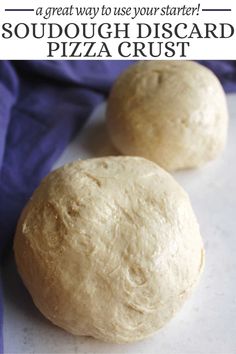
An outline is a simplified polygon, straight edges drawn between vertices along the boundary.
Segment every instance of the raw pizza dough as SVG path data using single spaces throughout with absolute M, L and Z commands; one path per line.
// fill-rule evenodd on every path
M 151 62 L 141 62 L 132 66 L 119 77 L 112 90 L 108 101 L 107 114 L 107 124 L 110 137 L 115 147 L 123 154 L 142 156 L 156 162 L 167 170 L 175 170 L 200 166 L 206 162 L 217 157 L 223 149 L 226 141 L 228 116 L 225 94 L 218 79 L 209 69 L 194 62 L 186 61 L 155 61 Z
M 148 336 L 164 325 L 182 305 L 191 292 L 198 280 L 204 264 L 204 251 L 198 225 L 187 194 L 169 174 L 155 164 L 142 158 L 130 157 L 107 157 L 74 162 L 66 165 L 49 174 L 35 192 L 22 213 L 16 232 L 14 246 L 16 261 L 19 272 L 36 305 L 43 314 L 55 324 L 76 335 L 92 336 L 101 340 L 111 342 L 129 342 L 139 340 Z

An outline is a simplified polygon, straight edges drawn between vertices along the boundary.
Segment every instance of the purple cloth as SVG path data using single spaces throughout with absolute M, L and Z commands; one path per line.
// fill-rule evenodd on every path
M 13 62 L 1 61 L 0 66 L 0 258 L 10 246 L 17 219 L 25 203 L 42 178 L 49 172 L 53 164 L 79 129 L 83 126 L 86 119 L 98 103 L 105 99 L 114 80 L 121 71 L 132 62 L 124 61 L 24 61 Z M 202 63 L 211 68 L 220 79 L 227 92 L 236 91 L 236 61 L 207 61 Z M 2 303 L 0 298 L 0 337 L 2 332 Z M 0 354 L 2 351 L 2 339 L 0 338 Z

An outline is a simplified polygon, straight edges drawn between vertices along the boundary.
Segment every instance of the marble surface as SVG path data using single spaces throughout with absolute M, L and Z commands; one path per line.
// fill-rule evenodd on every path
M 5 305 L 4 333 L 5 353 L 41 353 L 105 353 L 117 353 L 180 354 L 236 354 L 236 217 L 235 213 L 236 209 L 236 95 L 230 95 L 228 99 L 230 115 L 228 144 L 224 154 L 217 160 L 198 170 L 193 170 L 174 174 L 176 178 L 190 194 L 191 200 L 199 221 L 206 249 L 206 268 L 198 288 L 192 297 L 172 321 L 152 337 L 146 340 L 134 344 L 118 345 L 105 344 L 91 338 L 75 337 L 52 325 L 39 313 L 17 275 L 13 259 L 9 259 L 3 270 L 3 278 Z M 95 156 L 109 155 L 116 153 L 109 142 L 105 131 L 104 116 L 104 105 L 95 111 L 84 130 L 75 139 L 60 158 L 55 167 L 73 159 Z

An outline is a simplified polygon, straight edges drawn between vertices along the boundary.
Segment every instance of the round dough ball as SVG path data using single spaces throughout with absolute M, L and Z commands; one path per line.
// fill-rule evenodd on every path
M 218 156 L 223 149 L 226 141 L 228 116 L 225 94 L 216 76 L 208 69 L 194 62 L 186 61 L 154 61 L 152 62 L 141 62 L 132 66 L 119 77 L 112 90 L 108 101 L 107 114 L 107 125 L 111 140 L 117 149 L 123 154 L 142 156 L 151 160 L 168 170 L 174 170 L 197 167 Z
M 190 204 L 188 196 L 169 174 L 153 163 L 142 158 L 128 157 L 107 157 L 73 162 L 49 174 L 40 185 L 24 210 L 17 227 L 14 245 L 16 261 L 19 272 L 36 305 L 45 316 L 55 324 L 76 335 L 92 336 L 107 342 L 129 342 L 145 338 L 164 325 L 180 307 L 191 292 L 198 279 L 204 263 L 204 251 L 198 225 Z

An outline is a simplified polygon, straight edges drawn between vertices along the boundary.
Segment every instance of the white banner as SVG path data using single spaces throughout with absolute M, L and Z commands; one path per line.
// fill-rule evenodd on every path
M 188 59 L 236 59 L 236 0 L 205 0 L 201 1 L 187 0 L 145 0 L 121 0 L 117 1 L 97 0 L 66 1 L 62 0 L 10 0 L 1 0 L 0 7 L 0 59 L 85 59 L 94 60 L 119 59 L 123 60 L 138 59 L 146 60 L 153 59 L 177 60 Z

